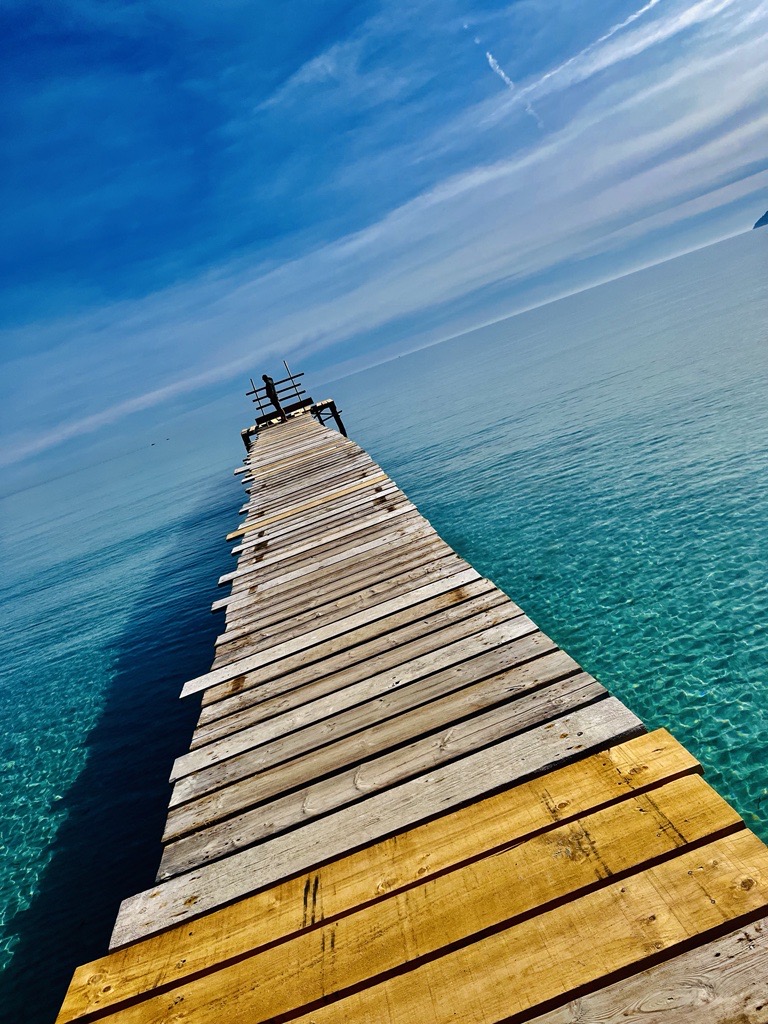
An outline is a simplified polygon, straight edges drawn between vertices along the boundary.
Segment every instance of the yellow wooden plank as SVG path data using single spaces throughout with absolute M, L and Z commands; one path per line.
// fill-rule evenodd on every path
M 531 914 L 540 915 L 547 907 L 606 883 L 611 877 L 639 869 L 692 843 L 740 826 L 738 815 L 698 776 L 688 776 L 648 793 L 623 801 L 435 877 L 316 928 L 304 931 L 285 942 L 109 1016 L 122 1024 L 146 1024 L 170 1018 L 204 1024 L 221 1024 L 222 1020 L 264 1022 L 315 1005 L 331 994 L 366 984 L 503 924 L 505 932 Z M 623 948 L 607 935 L 602 959 L 609 974 L 614 956 L 620 959 Z M 619 900 L 615 894 L 601 926 L 610 934 Z M 648 900 L 644 912 L 664 914 L 665 895 Z M 561 927 L 555 918 L 547 931 L 548 943 L 562 941 Z M 452 1002 L 455 994 L 449 977 L 443 975 L 442 1002 Z M 379 1020 L 371 1012 L 346 1014 L 345 1020 Z M 768 849 L 762 855 L 768 876 Z M 686 910 L 693 922 L 696 916 L 690 907 Z M 413 1016 L 412 1020 L 427 1021 L 429 1017 Z M 466 1020 L 464 1013 L 452 1019 Z
M 697 760 L 663 729 L 655 731 L 444 816 L 251 897 L 133 945 L 77 969 L 59 1018 L 63 1022 L 131 999 L 154 988 L 177 984 L 216 964 L 224 964 L 266 944 L 301 931 L 317 919 L 333 917 L 467 861 L 603 805 L 700 769 Z
M 261 529 L 267 525 L 318 507 L 337 498 L 364 488 L 379 484 L 387 480 L 386 474 L 378 473 L 361 481 L 335 491 L 324 494 L 300 505 L 291 507 L 283 512 L 267 517 L 246 525 L 226 536 L 226 541 L 231 541 L 252 531 Z
M 384 1024 L 490 1024 L 525 1019 L 539 1007 L 567 1001 L 570 994 L 602 980 L 637 970 L 651 959 L 673 954 L 683 945 L 740 920 L 746 922 L 765 911 L 768 901 L 768 850 L 751 832 L 743 832 L 676 858 L 419 967 L 330 1004 L 288 1018 L 296 1024 L 337 1024 L 368 1021 Z M 219 1008 L 218 1024 L 247 1020 L 254 1024 L 259 1016 L 240 1017 L 238 1005 L 230 1000 Z M 195 1024 L 201 1024 L 207 1018 L 195 1013 Z

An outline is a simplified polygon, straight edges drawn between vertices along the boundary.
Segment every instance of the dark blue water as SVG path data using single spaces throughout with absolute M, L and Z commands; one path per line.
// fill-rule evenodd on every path
M 753 232 L 323 387 L 341 403 L 349 432 L 398 481 L 447 540 L 516 599 L 541 626 L 652 727 L 666 725 L 704 762 L 708 778 L 768 840 L 768 787 L 764 749 L 768 540 L 768 497 L 763 483 L 768 452 L 768 232 Z M 221 537 L 236 523 L 241 491 L 230 472 L 242 455 L 238 436 L 223 446 L 202 432 L 193 445 L 131 454 L 2 501 L 7 540 L 0 591 L 7 623 L 0 639 L 3 785 L 0 886 L 0 1003 L 14 1020 L 52 1021 L 74 965 L 103 954 L 120 899 L 151 884 L 158 861 L 171 761 L 186 748 L 197 710 L 176 700 L 183 681 L 208 669 L 218 624 L 209 611 L 217 577 L 232 565 Z

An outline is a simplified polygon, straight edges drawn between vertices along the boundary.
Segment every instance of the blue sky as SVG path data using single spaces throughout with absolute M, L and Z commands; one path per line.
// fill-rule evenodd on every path
M 2 173 L 2 464 L 10 471 L 78 451 L 146 416 L 177 415 L 228 391 L 240 397 L 245 379 L 288 360 L 326 378 L 435 341 L 575 289 L 749 228 L 768 206 L 768 3 L 763 0 L 589 0 L 314 2 L 159 0 L 5 0 L 1 14 L 4 168 Z

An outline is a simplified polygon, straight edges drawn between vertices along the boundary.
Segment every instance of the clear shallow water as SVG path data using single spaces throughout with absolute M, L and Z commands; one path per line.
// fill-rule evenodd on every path
M 768 327 L 768 232 L 754 232 L 324 387 L 341 404 L 350 434 L 386 468 L 451 544 L 508 592 L 554 638 L 652 727 L 665 724 L 705 763 L 708 779 L 737 806 L 751 826 L 768 840 L 768 786 L 764 749 L 768 712 L 765 707 L 768 503 L 763 481 L 768 451 Z M 183 681 L 209 667 L 218 621 L 208 612 L 218 576 L 231 565 L 222 536 L 235 523 L 241 489 L 230 473 L 242 454 L 239 437 L 202 429 L 182 451 L 176 443 L 118 458 L 0 502 L 5 543 L 0 594 L 6 618 L 0 638 L 3 792 L 0 808 L 0 965 L 0 1004 L 13 1020 L 52 1021 L 74 966 L 104 952 L 120 899 L 151 884 L 157 864 L 172 759 L 186 748 L 197 710 L 176 699 Z
M 2 769 L 0 903 L 0 1005 L 9 1020 L 53 1021 L 75 964 L 103 955 L 121 898 L 153 883 L 168 795 L 167 780 L 173 758 L 184 749 L 196 717 L 195 707 L 177 700 L 183 680 L 209 667 L 217 623 L 209 612 L 219 574 L 230 566 L 221 540 L 241 497 L 227 458 L 214 476 L 170 449 L 166 453 L 142 452 L 25 492 L 2 502 L 4 533 L 8 536 L 0 593 L 5 615 L 0 641 L 2 733 L 0 747 Z

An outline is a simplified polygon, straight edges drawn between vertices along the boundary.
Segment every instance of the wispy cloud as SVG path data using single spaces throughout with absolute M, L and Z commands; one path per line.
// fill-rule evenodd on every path
M 366 189 L 377 215 L 334 236 L 262 258 L 249 249 L 152 293 L 102 305 L 75 317 L 53 315 L 4 335 L 7 437 L 2 458 L 5 465 L 176 401 L 252 372 L 262 361 L 282 355 L 329 367 L 352 356 L 360 365 L 381 359 L 383 336 L 387 352 L 416 347 L 523 307 L 552 294 L 704 242 L 753 222 L 746 205 L 768 185 L 763 142 L 768 127 L 761 100 L 768 90 L 768 68 L 762 58 L 768 39 L 767 4 L 740 0 L 737 17 L 722 17 L 738 0 L 703 0 L 690 6 L 647 4 L 543 75 L 528 77 L 524 93 L 489 50 L 485 60 L 506 87 L 488 99 L 487 72 L 477 73 L 477 51 L 472 48 L 476 79 L 486 79 L 470 102 L 447 104 L 440 95 L 440 115 L 414 127 L 392 105 L 386 147 L 369 145 L 372 136 L 358 136 L 344 163 L 322 182 L 321 200 L 342 202 L 348 187 Z M 488 126 L 488 116 L 556 90 L 564 90 L 548 131 L 519 133 Z M 354 61 L 353 49 L 311 59 L 293 83 L 291 103 L 306 90 L 308 119 L 316 113 L 314 85 L 335 81 L 348 102 L 345 60 Z M 353 74 L 365 77 L 372 98 L 387 71 L 373 60 L 374 40 L 365 36 Z M 564 89 L 602 66 L 618 72 L 596 79 L 586 98 Z M 403 185 L 396 201 L 373 203 L 395 177 Z M 687 26 L 686 47 L 654 48 Z M 415 118 L 427 74 L 424 70 L 409 111 Z M 436 62 L 432 72 L 442 88 L 448 88 Z M 548 293 L 537 283 L 540 272 L 547 271 Z M 51 428 L 40 437 L 41 420 Z
M 653 47 L 703 22 L 714 18 L 738 0 L 702 0 L 682 9 L 678 9 L 642 28 L 626 34 L 620 39 L 614 39 L 618 34 L 638 20 L 659 4 L 661 0 L 650 1 L 628 18 L 615 25 L 600 37 L 576 54 L 526 85 L 521 91 L 521 96 L 541 96 L 549 92 L 565 89 L 641 54 Z
M 604 33 L 577 53 L 543 75 L 527 87 L 530 92 L 539 88 L 568 69 L 584 61 L 586 57 L 590 56 L 603 44 L 627 27 L 635 22 L 658 5 L 662 0 L 649 0 L 646 4 L 622 21 L 613 25 Z

